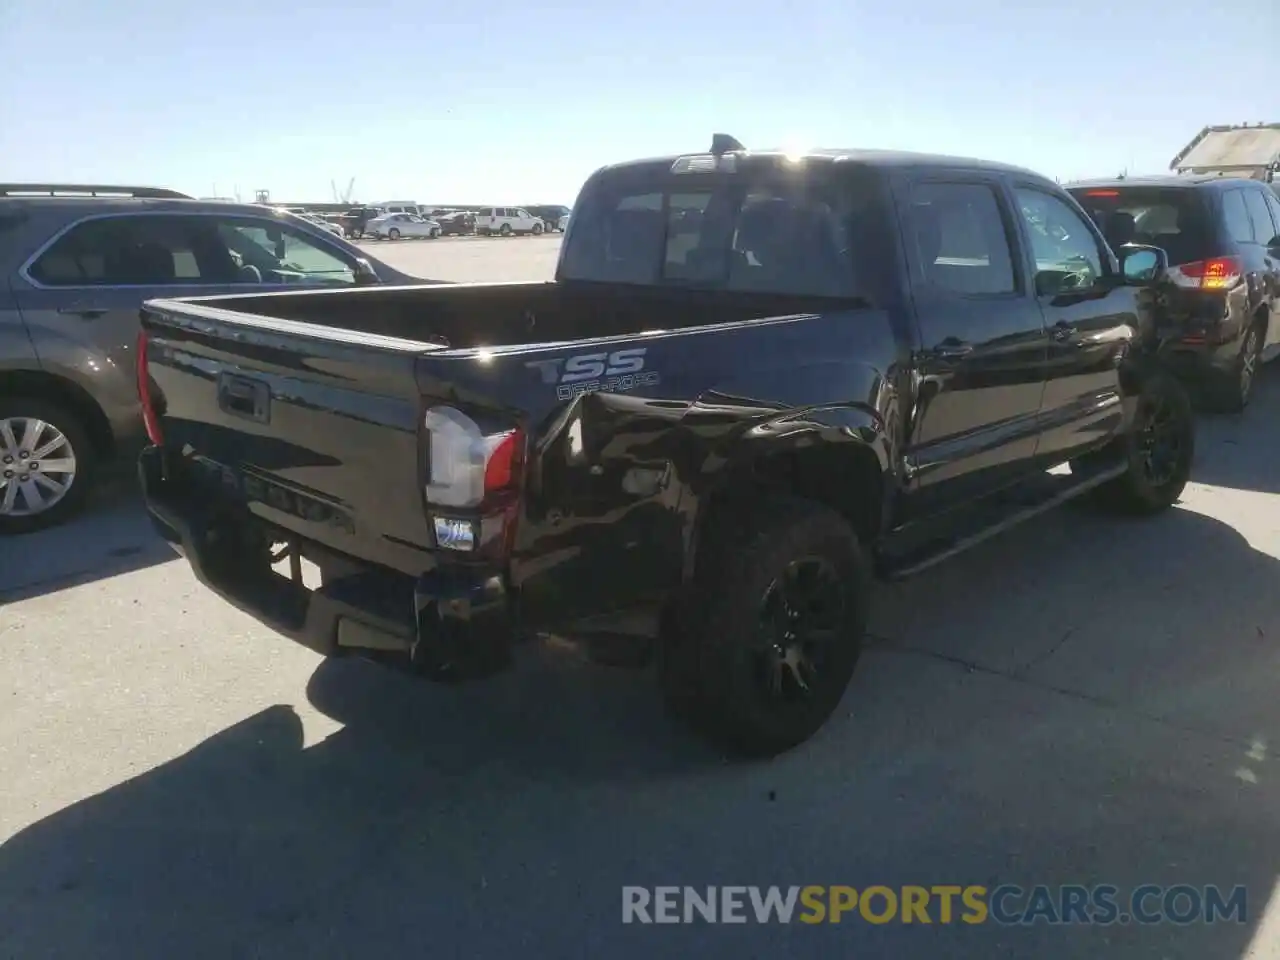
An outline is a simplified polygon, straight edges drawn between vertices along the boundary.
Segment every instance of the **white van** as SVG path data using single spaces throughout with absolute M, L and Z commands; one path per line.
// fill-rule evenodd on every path
M 543 233 L 544 227 L 541 218 L 535 217 L 523 208 L 501 207 L 481 208 L 476 214 L 476 233 L 483 235 L 499 234 L 505 236 L 522 233 L 537 235 Z
M 379 211 L 380 216 L 403 213 L 415 216 L 425 216 L 423 209 L 416 201 L 387 201 L 371 205 Z

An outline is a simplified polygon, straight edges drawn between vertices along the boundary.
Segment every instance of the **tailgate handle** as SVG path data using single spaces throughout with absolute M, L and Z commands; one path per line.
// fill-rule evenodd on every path
M 219 376 L 218 385 L 218 404 L 220 409 L 229 414 L 264 423 L 269 422 L 270 394 L 266 383 L 248 378 L 224 373 Z

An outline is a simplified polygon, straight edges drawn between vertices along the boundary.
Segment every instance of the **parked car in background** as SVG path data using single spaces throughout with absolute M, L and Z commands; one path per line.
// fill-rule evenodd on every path
M 386 215 L 398 213 L 407 213 L 416 216 L 423 216 L 426 211 L 415 201 L 385 201 L 371 205 L 378 210 L 380 215 Z
M 529 234 L 538 235 L 546 231 L 542 220 L 523 208 L 501 207 L 487 207 L 480 210 L 476 216 L 476 232 L 482 235 L 496 235 L 509 236 L 515 234 Z
M 349 239 L 358 239 L 363 237 L 368 223 L 380 215 L 379 211 L 371 207 L 353 207 L 339 217 L 339 221 L 343 228 L 345 236 Z
M 0 184 L 0 449 L 0 534 L 21 533 L 60 523 L 83 506 L 102 464 L 136 445 L 143 433 L 134 372 L 139 307 L 148 298 L 362 285 L 381 281 L 404 284 L 423 282 L 382 263 L 309 220 L 256 205 L 194 200 L 174 191 L 142 187 L 22 184 Z
M 1069 185 L 1069 189 L 1117 249 L 1132 243 L 1154 245 L 1166 250 L 1171 265 L 1155 299 L 1156 323 L 1168 336 L 1162 355 L 1166 363 L 1189 382 L 1210 409 L 1227 412 L 1243 410 L 1253 393 L 1258 365 L 1280 355 L 1280 198 L 1262 182 L 1207 174 L 1088 181 Z
M 465 211 L 460 211 L 440 216 L 437 221 L 439 223 L 442 236 L 459 235 L 470 235 L 475 233 L 475 215 Z
M 344 236 L 345 232 L 342 226 L 327 219 L 317 214 L 304 212 L 296 215 L 321 228 L 340 236 Z
M 560 222 L 569 212 L 569 207 L 562 205 L 538 205 L 525 208 L 529 213 L 543 221 L 544 231 L 549 232 L 561 230 Z
M 438 238 L 442 232 L 441 225 L 436 221 L 405 213 L 397 213 L 376 218 L 367 224 L 366 233 L 378 239 L 398 240 L 404 238 Z

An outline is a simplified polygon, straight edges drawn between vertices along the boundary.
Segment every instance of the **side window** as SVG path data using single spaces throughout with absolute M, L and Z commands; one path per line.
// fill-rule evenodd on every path
M 128 235 L 126 228 L 112 219 L 90 220 L 73 227 L 60 238 L 29 267 L 28 273 L 33 281 L 46 286 L 67 286 L 102 285 L 120 281 L 108 276 L 108 256 L 113 244 Z
M 1264 191 L 1264 198 L 1270 210 L 1275 228 L 1274 232 L 1269 240 L 1280 236 L 1280 198 L 1274 193 L 1270 191 Z
M 1231 189 L 1222 194 L 1223 215 L 1228 234 L 1232 240 L 1241 243 L 1253 243 L 1254 239 L 1252 223 L 1247 210 L 1242 189 Z
M 143 216 L 100 217 L 77 225 L 59 240 L 30 267 L 31 278 L 46 286 L 170 286 L 231 283 L 235 281 L 235 266 L 225 247 L 219 243 L 212 220 L 196 216 Z
M 1276 225 L 1272 223 L 1271 217 L 1266 198 L 1262 189 L 1250 189 L 1244 191 L 1246 208 L 1252 223 L 1254 240 L 1260 244 L 1266 244 L 1276 235 L 1277 231 Z
M 908 241 L 913 243 L 924 282 L 934 288 L 964 295 L 991 295 L 1013 293 L 1017 288 L 1010 244 L 995 192 L 986 185 L 955 183 L 921 183 L 912 188 L 908 215 Z
M 1015 192 L 1020 214 L 1025 224 L 1035 264 L 1035 288 L 1038 295 L 1048 295 L 1088 289 L 1107 273 L 1096 238 L 1083 217 L 1059 197 L 1031 188 L 1017 188 Z
M 236 282 L 276 284 L 297 283 L 332 285 L 351 285 L 355 283 L 354 266 L 313 238 L 271 221 L 248 218 L 218 219 L 218 233 L 224 249 L 235 264 Z

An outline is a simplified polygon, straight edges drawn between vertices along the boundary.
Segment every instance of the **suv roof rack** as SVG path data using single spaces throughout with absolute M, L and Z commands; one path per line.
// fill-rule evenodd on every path
M 28 183 L 0 183 L 0 197 L 72 197 L 76 196 L 140 198 L 153 199 L 192 199 L 189 195 L 176 191 L 164 188 L 138 186 Z

